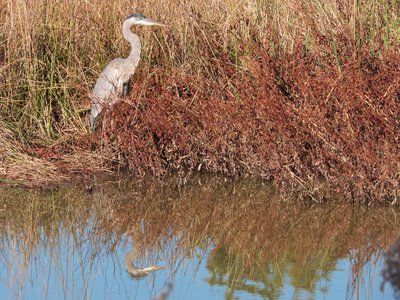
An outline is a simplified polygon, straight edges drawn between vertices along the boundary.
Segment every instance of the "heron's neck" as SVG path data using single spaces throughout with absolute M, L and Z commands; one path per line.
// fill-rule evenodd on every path
M 135 64 L 139 61 L 141 52 L 141 42 L 139 36 L 133 33 L 130 29 L 130 28 L 132 24 L 128 22 L 124 22 L 122 28 L 123 37 L 131 44 L 131 50 L 130 55 L 126 58 L 129 60 L 133 63 Z
M 136 269 L 133 265 L 134 260 L 137 258 L 137 254 L 136 254 L 135 250 L 132 250 L 126 254 L 124 261 L 126 269 L 131 273 L 136 271 Z

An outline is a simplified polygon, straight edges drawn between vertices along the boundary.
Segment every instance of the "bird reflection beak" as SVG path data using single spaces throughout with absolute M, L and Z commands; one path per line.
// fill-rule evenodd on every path
M 146 25 L 151 26 L 149 25 L 164 26 L 168 26 L 158 21 L 146 18 L 145 19 L 139 20 L 137 23 L 137 24 L 142 25 Z

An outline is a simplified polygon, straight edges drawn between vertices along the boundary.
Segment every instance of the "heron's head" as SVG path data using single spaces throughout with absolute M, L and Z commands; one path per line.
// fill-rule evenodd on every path
M 126 17 L 125 21 L 129 21 L 132 25 L 144 25 L 149 26 L 153 25 L 160 26 L 166 26 L 166 25 L 158 21 L 147 18 L 141 13 L 134 13 Z

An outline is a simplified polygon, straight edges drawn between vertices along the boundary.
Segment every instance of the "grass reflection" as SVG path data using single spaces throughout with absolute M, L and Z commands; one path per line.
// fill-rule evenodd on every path
M 383 207 L 308 205 L 294 201 L 286 202 L 279 198 L 272 188 L 257 180 L 226 181 L 216 177 L 206 178 L 199 177 L 183 186 L 173 179 L 163 184 L 140 185 L 130 180 L 97 180 L 93 193 L 86 192 L 84 186 L 79 184 L 52 190 L 3 189 L 0 199 L 0 220 L 2 277 L 8 278 L 7 286 L 14 293 L 11 298 L 23 298 L 29 282 L 35 282 L 35 277 L 46 278 L 44 285 L 51 289 L 55 284 L 66 298 L 91 298 L 99 287 L 92 283 L 103 276 L 106 283 L 100 288 L 105 291 L 115 285 L 113 281 L 121 281 L 119 288 L 119 297 L 136 293 L 127 283 L 128 278 L 123 265 L 124 255 L 134 248 L 138 258 L 134 264 L 140 268 L 152 265 L 165 265 L 167 269 L 162 283 L 156 283 L 153 275 L 143 280 L 150 286 L 149 298 L 159 294 L 163 287 L 174 280 L 181 269 L 186 270 L 186 276 L 195 276 L 203 257 L 208 274 L 204 279 L 210 286 L 223 287 L 226 299 L 233 299 L 237 293 L 243 292 L 269 299 L 280 299 L 285 293 L 285 286 L 290 285 L 295 293 L 307 292 L 312 297 L 318 292 L 329 293 L 329 288 L 320 287 L 321 280 L 329 283 L 339 260 L 351 257 L 353 281 L 349 283 L 351 295 L 357 289 L 358 275 L 362 274 L 364 265 L 395 241 L 399 233 L 399 214 L 397 210 Z

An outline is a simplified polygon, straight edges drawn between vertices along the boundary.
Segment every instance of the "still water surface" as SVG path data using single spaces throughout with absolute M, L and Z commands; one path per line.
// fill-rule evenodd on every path
M 168 290 L 168 285 L 174 285 L 166 299 L 393 299 L 393 293 L 388 283 L 381 292 L 383 258 L 381 253 L 395 241 L 399 230 L 399 212 L 389 208 L 367 208 L 359 206 L 304 205 L 295 199 L 282 199 L 267 185 L 255 180 L 227 181 L 217 178 L 197 178 L 183 186 L 172 179 L 162 186 L 156 184 L 140 185 L 128 180 L 120 181 L 98 180 L 92 193 L 86 192 L 83 186 L 78 185 L 45 191 L 14 189 L 2 189 L 0 199 L 1 234 L 0 267 L 0 299 L 155 299 Z M 132 278 L 125 269 L 124 256 L 135 248 L 136 258 L 134 262 L 136 267 L 165 266 L 165 269 L 154 272 L 140 279 Z

